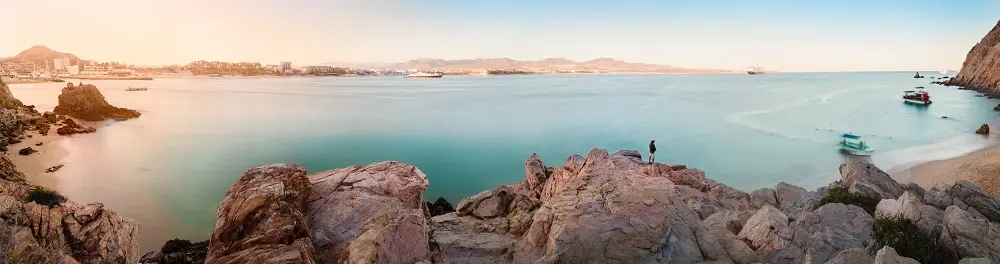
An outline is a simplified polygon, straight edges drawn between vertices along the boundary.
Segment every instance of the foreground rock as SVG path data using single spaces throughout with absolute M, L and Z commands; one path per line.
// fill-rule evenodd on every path
M 1000 21 L 998 24 L 977 43 L 968 53 L 961 70 L 956 77 L 943 83 L 947 85 L 954 85 L 966 87 L 989 94 L 995 94 L 1000 87 Z
M 218 207 L 217 215 L 206 258 L 206 263 L 314 263 L 312 257 L 313 247 L 304 213 L 311 189 L 304 167 L 293 165 L 276 164 L 249 169 L 231 188 Z
M 122 217 L 98 203 L 82 205 L 67 201 L 47 206 L 28 201 L 28 195 L 32 187 L 24 179 L 24 175 L 20 173 L 6 157 L 0 157 L 0 233 L 1 238 L 14 238 L 7 254 L 24 254 L 63 263 L 135 263 L 138 259 L 138 233 L 139 225 L 136 221 Z
M 364 166 L 355 166 L 312 174 L 307 177 L 312 188 L 307 208 L 309 234 L 315 247 L 315 261 L 321 263 L 414 263 L 431 258 L 428 222 L 423 194 L 429 185 L 426 176 L 415 166 L 389 161 Z
M 275 165 L 252 169 L 232 187 L 221 204 L 206 263 L 269 262 L 294 263 L 741 263 L 914 263 L 891 247 L 883 247 L 873 257 L 866 248 L 875 245 L 873 225 L 876 219 L 861 207 L 833 202 L 819 206 L 827 187 L 811 191 L 784 182 L 749 194 L 704 177 L 704 172 L 678 165 L 646 164 L 635 150 L 612 153 L 596 148 L 584 157 L 573 155 L 556 167 L 547 167 L 535 154 L 525 160 L 525 180 L 480 192 L 461 201 L 452 212 L 445 212 L 446 201 L 424 202 L 423 193 L 430 186 L 426 176 L 416 167 L 391 161 L 349 167 L 306 175 L 301 166 Z M 1000 225 L 987 220 L 997 202 L 970 184 L 958 183 L 945 191 L 924 189 L 914 184 L 900 185 L 875 166 L 867 164 L 845 164 L 841 166 L 842 180 L 829 185 L 883 201 L 876 207 L 876 216 L 901 215 L 914 221 L 921 230 L 940 233 L 943 246 L 962 258 L 999 258 Z M 153 252 L 150 259 L 165 256 Z
M 204 263 L 207 252 L 208 241 L 204 241 L 193 243 L 187 240 L 173 239 L 165 243 L 160 250 L 147 253 L 139 259 L 139 263 L 158 264 L 199 264 Z
M 92 85 L 73 86 L 72 83 L 68 83 L 67 87 L 63 88 L 58 98 L 58 104 L 54 109 L 54 113 L 75 117 L 87 121 L 101 121 L 106 119 L 123 120 L 140 117 L 140 112 L 133 110 L 111 106 L 105 99 L 96 86 Z

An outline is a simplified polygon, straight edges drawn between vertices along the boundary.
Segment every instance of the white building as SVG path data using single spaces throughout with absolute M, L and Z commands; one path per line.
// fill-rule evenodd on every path
M 57 58 L 53 60 L 53 70 L 57 72 L 63 72 L 68 71 L 69 66 L 70 62 L 69 58 Z
M 105 67 L 101 66 L 91 65 L 85 65 L 82 71 L 80 71 L 79 75 L 97 76 L 101 76 L 108 75 L 109 73 L 109 69 Z

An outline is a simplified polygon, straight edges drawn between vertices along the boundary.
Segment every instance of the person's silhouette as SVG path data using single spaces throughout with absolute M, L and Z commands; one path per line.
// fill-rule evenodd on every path
M 655 160 L 655 150 L 656 152 L 655 140 L 651 140 L 649 144 L 649 150 L 650 154 L 649 161 L 650 164 L 653 164 Z

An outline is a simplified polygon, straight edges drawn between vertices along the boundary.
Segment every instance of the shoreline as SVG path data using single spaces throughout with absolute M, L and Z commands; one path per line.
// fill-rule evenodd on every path
M 982 188 L 985 193 L 996 196 L 1000 194 L 1000 144 L 991 144 L 975 151 L 959 156 L 914 164 L 891 174 L 893 178 L 902 183 L 915 183 L 925 188 L 943 188 L 951 185 L 960 180 L 965 180 L 973 183 Z
M 63 159 L 67 157 L 69 153 L 67 149 L 61 146 L 61 142 L 67 138 L 62 135 L 58 135 L 55 131 L 57 127 L 52 127 L 47 135 L 42 135 L 34 131 L 29 131 L 24 133 L 25 138 L 22 142 L 8 146 L 8 150 L 4 153 L 26 177 L 29 182 L 52 189 L 56 187 L 51 177 L 44 177 L 47 175 L 54 175 L 59 172 L 47 173 L 46 170 L 51 167 L 62 164 Z M 38 152 L 28 155 L 22 155 L 18 154 L 19 149 L 30 147 Z M 34 144 L 41 142 L 41 147 Z

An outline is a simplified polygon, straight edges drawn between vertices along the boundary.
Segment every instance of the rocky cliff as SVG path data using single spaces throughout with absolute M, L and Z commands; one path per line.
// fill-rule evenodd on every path
M 970 50 L 959 74 L 954 78 L 943 83 L 945 84 L 961 86 L 985 92 L 990 91 L 994 93 L 1000 91 L 1000 21 L 979 43 L 978 43 Z
M 106 119 L 123 120 L 140 117 L 140 113 L 135 110 L 123 108 L 115 107 L 109 104 L 95 85 L 83 85 L 75 86 L 71 83 L 67 83 L 66 87 L 62 89 L 61 93 L 58 97 L 58 104 L 54 109 L 55 113 L 74 117 L 89 121 L 101 121 Z
M 923 234 L 937 234 L 942 263 L 1000 260 L 1000 199 L 986 195 L 975 185 L 962 181 L 945 190 L 925 190 L 914 184 L 900 185 L 877 167 L 862 162 L 841 165 L 841 180 L 813 191 L 785 183 L 747 193 L 707 178 L 702 171 L 681 165 L 647 164 L 636 150 L 612 153 L 596 148 L 585 156 L 570 156 L 560 166 L 548 167 L 534 154 L 525 161 L 525 180 L 479 193 L 461 201 L 454 212 L 432 217 L 422 195 L 429 185 L 427 177 L 415 166 L 389 161 L 308 174 L 300 166 L 280 164 L 251 169 L 231 188 L 219 208 L 206 263 L 260 262 L 307 263 L 915 263 L 912 248 L 895 249 L 875 238 L 884 236 L 880 217 L 900 216 Z

